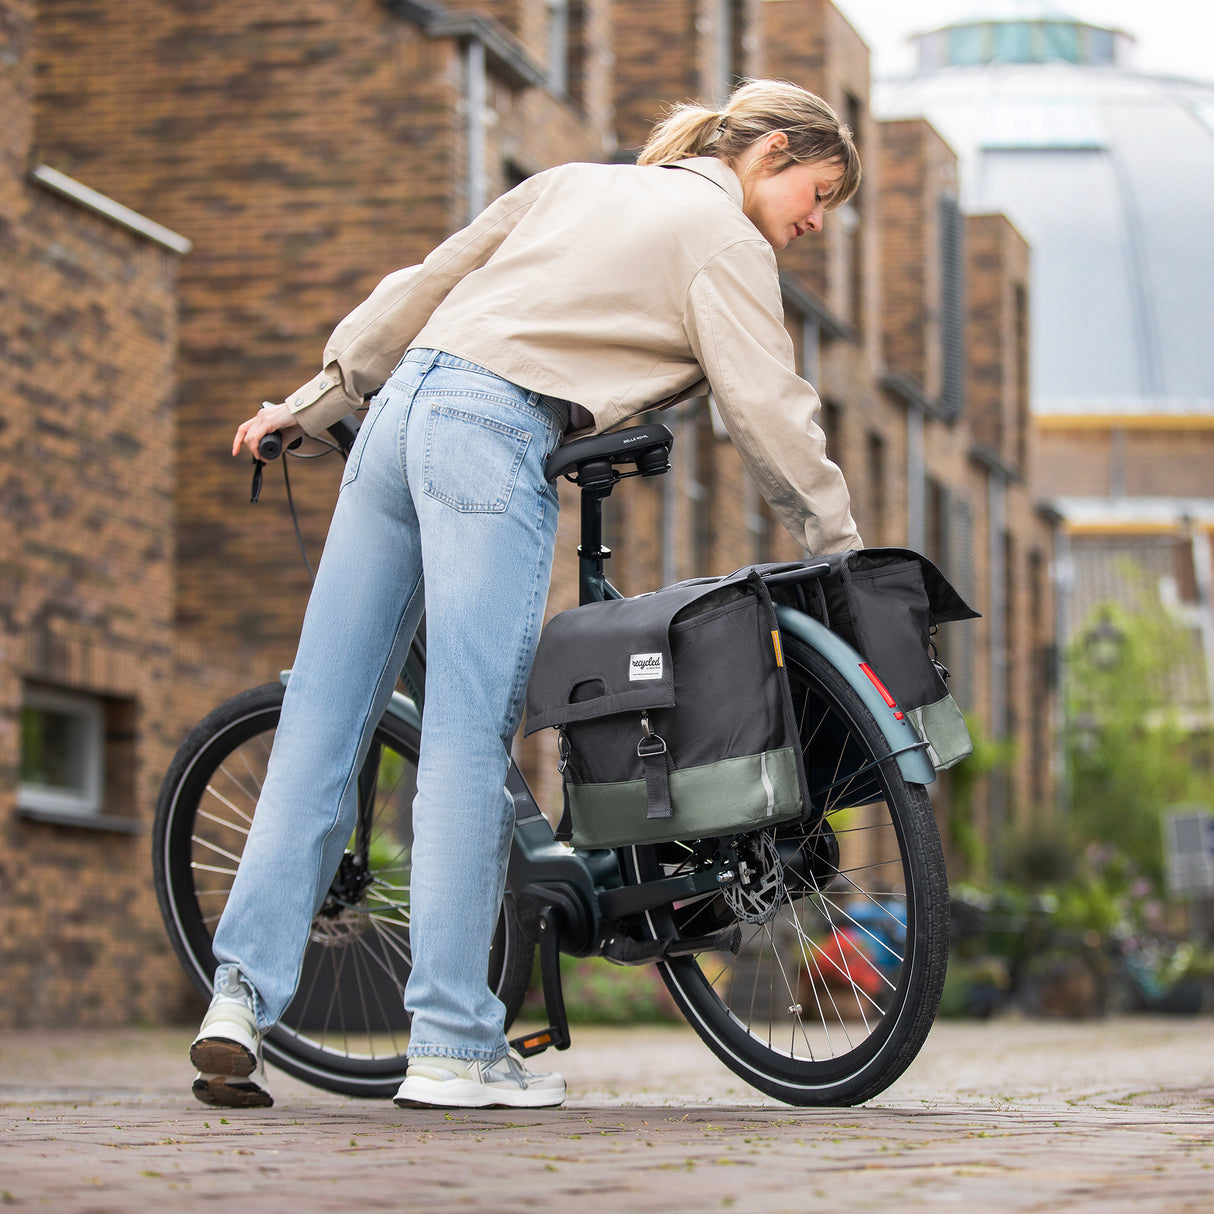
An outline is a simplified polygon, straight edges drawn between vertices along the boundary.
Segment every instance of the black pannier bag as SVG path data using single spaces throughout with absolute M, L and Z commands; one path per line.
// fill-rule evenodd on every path
M 587 604 L 556 615 L 543 629 L 527 695 L 525 734 L 556 726 L 566 808 L 555 837 L 582 847 L 608 847 L 720 836 L 792 821 L 809 805 L 799 740 L 772 602 L 760 577 L 748 569 L 726 578 L 681 583 L 642 596 Z
M 929 559 L 907 548 L 872 548 L 827 555 L 804 562 L 808 566 L 828 566 L 824 575 L 775 593 L 820 621 L 854 647 L 879 677 L 927 744 L 929 757 L 938 771 L 952 766 L 972 753 L 972 744 L 963 715 L 948 690 L 946 668 L 936 659 L 933 636 L 940 623 L 980 618 Z

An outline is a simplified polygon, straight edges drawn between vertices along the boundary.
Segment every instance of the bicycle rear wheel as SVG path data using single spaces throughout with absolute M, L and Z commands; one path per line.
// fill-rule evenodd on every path
M 872 714 L 832 665 L 796 638 L 782 638 L 798 716 L 814 814 L 809 822 L 754 833 L 737 843 L 747 879 L 731 888 L 647 913 L 646 928 L 654 937 L 701 938 L 738 924 L 742 941 L 736 953 L 702 952 L 661 963 L 662 976 L 685 1017 L 716 1055 L 746 1081 L 769 1095 L 796 1105 L 851 1105 L 872 1098 L 894 1081 L 914 1059 L 934 1021 L 945 976 L 949 930 L 948 888 L 937 824 L 925 789 L 905 782 L 893 759 L 879 760 L 889 749 Z M 622 857 L 627 880 L 644 881 L 693 871 L 714 862 L 716 840 L 627 848 Z
M 266 1058 L 291 1074 L 323 1088 L 351 1095 L 392 1095 L 405 1073 L 409 1025 L 402 994 L 410 969 L 409 920 L 411 821 L 419 738 L 416 729 L 388 715 L 377 727 L 359 790 L 369 809 L 368 883 L 347 854 L 324 906 L 314 919 L 296 997 L 264 1041 Z M 179 749 L 162 784 L 154 826 L 154 875 L 162 916 L 175 950 L 196 987 L 209 998 L 215 963 L 210 940 L 223 910 L 254 815 L 282 703 L 283 687 L 276 683 L 253 688 L 218 706 L 197 726 Z M 489 980 L 513 1020 L 524 997 L 532 969 L 534 942 L 523 932 L 508 894 L 492 946 Z

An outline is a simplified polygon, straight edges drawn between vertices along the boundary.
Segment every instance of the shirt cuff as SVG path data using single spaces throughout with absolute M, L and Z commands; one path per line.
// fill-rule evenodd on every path
M 293 416 L 294 421 L 310 436 L 318 436 L 339 419 L 354 410 L 360 402 L 349 402 L 339 376 L 323 371 L 287 397 L 286 403 Z

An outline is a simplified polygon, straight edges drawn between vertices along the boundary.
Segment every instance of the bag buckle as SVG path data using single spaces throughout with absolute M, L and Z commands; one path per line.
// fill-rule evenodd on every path
M 658 756 L 667 753 L 667 746 L 665 740 L 659 735 L 653 732 L 649 719 L 648 711 L 642 711 L 641 716 L 641 723 L 643 731 L 643 736 L 637 745 L 637 757 L 644 759 Z
M 558 759 L 557 768 L 558 773 L 563 775 L 568 765 L 571 753 L 571 745 L 564 728 L 560 727 L 557 732 Z

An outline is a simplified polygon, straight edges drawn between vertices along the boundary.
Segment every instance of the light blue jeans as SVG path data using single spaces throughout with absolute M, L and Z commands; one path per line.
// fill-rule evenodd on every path
M 259 1025 L 267 1029 L 283 1014 L 295 992 L 312 919 L 325 897 L 355 823 L 357 775 L 425 607 L 427 626 L 426 698 L 413 823 L 411 910 L 412 971 L 404 998 L 412 1017 L 409 1052 L 493 1061 L 506 1051 L 503 1006 L 487 986 L 488 956 L 503 893 L 514 812 L 504 789 L 511 740 L 519 721 L 548 591 L 558 512 L 557 493 L 543 476 L 544 461 L 559 443 L 568 415 L 568 404 L 526 391 L 472 364 L 433 350 L 411 350 L 372 403 L 350 456 L 311 596 L 264 786 L 239 870 L 213 943 L 220 964 L 235 963 L 252 987 Z

